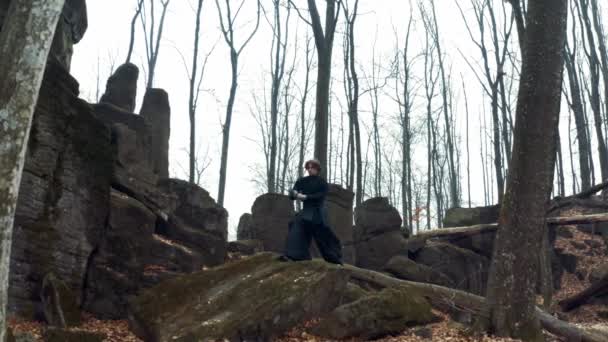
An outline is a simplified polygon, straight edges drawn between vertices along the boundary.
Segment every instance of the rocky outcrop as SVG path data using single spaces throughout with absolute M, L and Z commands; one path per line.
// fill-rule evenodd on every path
M 117 191 L 113 191 L 111 195 L 111 209 L 106 234 L 92 258 L 87 277 L 84 306 L 88 311 L 93 312 L 104 318 L 116 318 L 125 317 L 128 298 L 136 294 L 139 288 L 140 277 L 144 270 L 146 256 L 150 248 L 152 236 L 155 228 L 156 216 L 141 203 Z
M 353 205 L 354 193 L 351 191 L 334 184 L 330 184 L 326 200 L 326 204 L 328 213 L 329 224 L 340 240 L 343 246 L 343 262 L 353 264 L 355 263 L 355 253 L 353 245 Z
M 100 102 L 113 105 L 128 112 L 133 113 L 135 109 L 135 105 L 137 92 L 137 82 L 139 74 L 139 69 L 133 64 L 127 63 L 118 67 L 112 76 L 108 79 L 105 92 L 101 98 Z
M 294 211 L 292 203 L 287 196 L 279 194 L 273 194 L 269 193 L 257 197 L 252 207 L 252 214 L 249 228 L 251 239 L 256 239 L 262 241 L 265 250 L 279 253 L 283 253 L 288 230 L 288 225 L 294 216 Z
M 237 228 L 237 240 L 245 240 L 254 239 L 253 234 L 251 230 L 251 225 L 252 215 L 249 213 L 243 213 L 239 219 L 239 222 Z
M 480 224 L 495 223 L 497 222 L 500 209 L 499 204 L 494 206 L 467 208 L 452 208 L 447 210 L 443 222 L 443 227 L 459 227 L 470 226 Z
M 169 149 L 170 127 L 171 109 L 169 103 L 169 98 L 167 92 L 162 89 L 152 88 L 146 90 L 140 114 L 147 122 L 150 126 L 150 134 L 154 137 L 151 142 L 150 149 L 152 170 L 160 179 L 169 178 Z
M 384 268 L 385 271 L 398 278 L 405 280 L 409 280 L 419 282 L 435 284 L 452 288 L 454 285 L 453 281 L 447 276 L 439 271 L 425 265 L 419 264 L 405 256 L 397 255 L 389 260 L 389 261 Z
M 343 269 L 321 261 L 291 263 L 276 261 L 276 254 L 264 253 L 212 269 L 168 280 L 151 289 L 146 290 L 132 302 L 130 318 L 131 325 L 138 336 L 146 341 L 205 340 L 242 340 L 265 341 L 270 340 L 298 324 L 309 319 L 327 314 L 339 304 L 340 297 L 335 295 L 345 290 L 349 274 Z
M 482 295 L 485 293 L 490 260 L 483 256 L 466 249 L 461 248 L 445 242 L 432 242 L 427 244 L 417 252 L 413 260 L 418 263 L 427 266 L 433 270 L 444 274 L 449 278 L 456 288 L 476 294 Z
M 239 240 L 235 241 L 228 242 L 228 252 L 235 253 L 242 255 L 252 255 L 263 251 L 263 243 L 259 240 Z
M 412 288 L 407 286 L 394 288 L 387 288 L 377 293 L 371 294 L 351 303 L 339 307 L 322 319 L 320 324 L 311 330 L 315 333 L 323 337 L 334 339 L 342 339 L 350 337 L 355 337 L 365 340 L 377 339 L 391 334 L 400 333 L 408 327 L 416 325 L 427 324 L 437 319 L 432 312 L 430 304 L 424 297 Z
M 356 266 L 377 270 L 381 270 L 388 261 L 395 255 L 407 253 L 406 241 L 402 234 L 401 227 L 402 220 L 397 210 L 389 204 L 386 198 L 380 197 L 370 199 L 364 202 L 360 206 L 355 209 L 355 230 L 354 235 L 355 239 L 356 261 Z
M 73 45 L 77 44 L 83 37 L 88 27 L 87 9 L 85 0 L 66 0 L 64 6 L 62 13 L 58 21 L 50 52 L 49 57 L 55 60 L 69 72 L 73 53 Z
M 77 291 L 83 288 L 90 255 L 101 240 L 109 209 L 110 182 L 112 175 L 112 155 L 110 130 L 93 113 L 89 104 L 77 98 L 79 84 L 60 66 L 51 61 L 47 66 L 32 124 L 16 212 L 11 255 L 9 294 L 9 310 L 30 317 L 41 312 L 39 295 L 43 278 L 47 273 L 52 272 L 72 290 Z

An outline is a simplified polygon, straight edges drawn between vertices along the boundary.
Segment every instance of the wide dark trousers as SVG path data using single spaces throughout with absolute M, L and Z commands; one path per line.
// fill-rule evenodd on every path
M 328 262 L 338 264 L 342 264 L 342 248 L 341 243 L 330 227 L 321 223 L 314 223 L 310 221 L 304 220 L 300 217 L 296 216 L 289 224 L 289 230 L 286 243 L 286 250 L 285 255 L 291 259 L 296 261 L 305 260 L 310 260 L 311 256 L 309 251 L 310 243 L 313 238 L 323 258 Z

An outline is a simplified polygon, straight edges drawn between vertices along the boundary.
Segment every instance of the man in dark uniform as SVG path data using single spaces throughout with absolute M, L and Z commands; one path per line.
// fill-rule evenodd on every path
M 328 183 L 318 175 L 321 168 L 320 163 L 316 160 L 308 160 L 305 165 L 308 175 L 297 180 L 289 195 L 291 200 L 298 200 L 303 201 L 303 208 L 289 224 L 289 230 L 286 245 L 286 252 L 280 259 L 285 261 L 290 260 L 298 261 L 311 259 L 309 251 L 311 239 L 314 238 L 320 252 L 324 259 L 328 262 L 336 264 L 342 264 L 342 247 L 339 240 L 329 226 L 325 204 L 325 200 L 328 190 Z

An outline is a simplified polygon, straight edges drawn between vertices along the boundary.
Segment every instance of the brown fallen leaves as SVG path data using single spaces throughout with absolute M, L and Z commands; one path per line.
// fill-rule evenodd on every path
M 77 331 L 83 331 L 95 333 L 103 333 L 106 337 L 104 342 L 144 342 L 135 336 L 130 330 L 127 321 L 123 320 L 99 320 L 88 314 L 83 314 L 83 324 L 78 327 L 71 328 L 68 330 Z M 43 331 L 47 324 L 40 322 L 26 321 L 13 317 L 8 319 L 8 326 L 12 328 L 15 334 L 29 333 L 38 341 L 43 342 Z

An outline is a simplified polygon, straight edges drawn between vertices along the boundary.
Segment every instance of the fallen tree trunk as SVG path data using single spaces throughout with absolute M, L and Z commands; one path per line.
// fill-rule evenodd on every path
M 452 308 L 479 316 L 483 315 L 483 308 L 485 304 L 485 298 L 459 290 L 449 288 L 437 285 L 409 281 L 397 279 L 378 272 L 348 265 L 344 268 L 349 271 L 351 279 L 359 283 L 366 283 L 372 287 L 376 288 L 380 288 L 400 286 L 409 286 L 420 292 L 435 307 L 443 309 L 448 305 Z M 580 327 L 558 319 L 552 316 L 539 308 L 536 308 L 536 314 L 545 330 L 559 336 L 567 338 L 568 341 L 593 342 L 603 342 L 608 341 L 608 333 L 600 330 Z
M 495 232 L 499 224 L 495 223 L 490 223 L 464 227 L 440 228 L 424 231 L 419 233 L 414 236 L 416 238 L 428 239 L 433 238 L 457 238 L 471 236 L 487 232 Z M 548 217 L 547 220 L 548 227 L 553 227 L 562 225 L 583 224 L 602 222 L 608 222 L 608 213 L 602 213 L 598 214 L 581 215 L 566 217 Z
M 579 293 L 565 299 L 559 302 L 559 304 L 563 311 L 569 311 L 574 309 L 584 304 L 593 297 L 606 294 L 608 293 L 608 273 L 600 279 L 593 283 L 587 288 Z
M 608 179 L 604 182 L 596 185 L 584 191 L 574 195 L 566 197 L 564 198 L 574 198 L 583 199 L 587 198 L 596 193 L 607 188 L 608 188 Z

